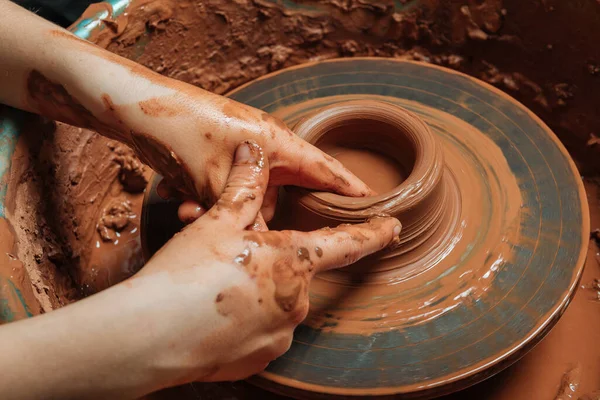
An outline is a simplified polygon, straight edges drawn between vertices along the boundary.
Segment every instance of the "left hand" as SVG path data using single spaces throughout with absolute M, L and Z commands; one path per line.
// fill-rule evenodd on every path
M 0 14 L 5 16 L 0 27 L 0 88 L 0 102 L 70 124 L 95 130 L 109 137 L 123 141 L 135 149 L 140 158 L 163 176 L 171 186 L 206 207 L 211 207 L 223 191 L 237 144 L 244 140 L 252 140 L 262 147 L 271 164 L 271 177 L 263 211 L 267 221 L 272 214 L 278 185 L 293 185 L 334 192 L 349 196 L 368 196 L 371 190 L 336 160 L 296 136 L 279 120 L 262 111 L 156 73 L 134 62 L 100 48 L 6 1 L 0 1 Z
M 179 134 L 187 138 L 185 149 L 178 153 L 180 162 L 186 164 L 187 168 L 177 170 L 189 173 L 187 193 L 179 193 L 180 197 L 190 200 L 180 211 L 180 217 L 185 222 L 201 214 L 194 214 L 211 206 L 222 192 L 230 169 L 236 144 L 244 140 L 253 140 L 264 149 L 265 156 L 270 159 L 270 179 L 261 213 L 267 222 L 273 217 L 279 185 L 292 185 L 333 192 L 344 195 L 359 197 L 373 195 L 372 190 L 350 172 L 338 161 L 298 137 L 286 127 L 282 121 L 260 110 L 194 88 L 185 94 L 194 96 L 198 105 L 193 112 L 198 112 L 197 116 L 190 120 L 186 127 L 190 132 L 183 133 L 184 126 L 177 130 Z M 178 191 L 172 190 L 173 186 L 185 189 L 185 178 L 180 176 L 165 177 L 159 188 L 159 192 L 164 196 L 172 196 Z M 155 163 L 161 158 L 149 156 L 144 158 L 159 171 L 166 169 Z M 172 137 L 169 145 L 177 146 L 178 138 Z M 148 127 L 152 130 L 158 123 L 148 121 Z M 194 146 L 198 152 L 185 156 Z M 193 121 L 204 121 L 193 126 Z

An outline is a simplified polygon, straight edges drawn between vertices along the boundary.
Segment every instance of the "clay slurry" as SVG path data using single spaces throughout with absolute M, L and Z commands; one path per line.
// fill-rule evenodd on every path
M 378 152 L 372 150 L 338 146 L 326 147 L 325 146 L 320 148 L 338 160 L 347 168 L 378 194 L 384 193 L 394 188 L 403 182 L 406 177 L 400 164 L 390 157 Z

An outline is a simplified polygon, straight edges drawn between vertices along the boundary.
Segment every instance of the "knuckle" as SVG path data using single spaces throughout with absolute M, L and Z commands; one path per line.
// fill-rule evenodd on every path
M 293 339 L 293 330 L 287 330 L 281 334 L 273 344 L 272 354 L 274 359 L 282 355 L 290 349 Z
M 307 317 L 309 309 L 309 304 L 307 299 L 298 304 L 298 306 L 290 313 L 290 317 L 291 321 L 294 325 L 295 326 L 301 323 Z

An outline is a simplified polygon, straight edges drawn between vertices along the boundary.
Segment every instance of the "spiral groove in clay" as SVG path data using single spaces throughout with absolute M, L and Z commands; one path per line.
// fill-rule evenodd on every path
M 443 221 L 444 212 L 448 205 L 450 185 L 445 179 L 443 152 L 441 146 L 428 127 L 419 117 L 400 107 L 389 103 L 372 100 L 342 102 L 322 109 L 302 120 L 294 128 L 297 135 L 327 151 L 331 146 L 340 145 L 358 148 L 367 148 L 395 159 L 408 175 L 404 181 L 389 191 L 372 196 L 360 198 L 347 197 L 331 193 L 313 192 L 298 188 L 288 188 L 292 201 L 298 203 L 295 213 L 311 213 L 321 217 L 320 223 L 332 224 L 346 222 L 361 222 L 375 215 L 387 214 L 397 218 L 404 224 L 399 245 L 394 249 L 393 254 L 401 254 L 413 249 L 433 235 Z M 305 228 L 313 229 L 321 226 L 316 224 Z M 307 219 L 315 219 L 307 215 Z

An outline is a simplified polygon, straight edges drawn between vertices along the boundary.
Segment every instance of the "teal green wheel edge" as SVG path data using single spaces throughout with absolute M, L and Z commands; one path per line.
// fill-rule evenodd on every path
M 524 106 L 492 86 L 460 73 L 427 64 L 395 60 L 366 58 L 335 60 L 293 67 L 250 82 L 228 94 L 231 98 L 269 112 L 319 97 L 354 94 L 369 94 L 405 98 L 448 112 L 466 121 L 488 135 L 502 150 L 521 187 L 525 206 L 532 209 L 531 215 L 522 217 L 522 231 L 529 235 L 536 233 L 534 250 L 521 243 L 515 245 L 516 256 L 498 288 L 511 294 L 512 302 L 502 300 L 496 304 L 482 304 L 475 309 L 456 311 L 463 314 L 494 312 L 505 320 L 496 327 L 485 326 L 485 320 L 457 327 L 447 338 L 428 342 L 439 348 L 423 349 L 424 353 L 434 354 L 439 349 L 460 349 L 439 355 L 432 360 L 419 360 L 418 352 L 402 351 L 407 346 L 389 346 L 394 342 L 402 343 L 407 333 L 392 332 L 361 337 L 326 333 L 304 326 L 297 329 L 292 347 L 286 354 L 272 363 L 266 372 L 251 381 L 268 389 L 297 397 L 321 398 L 330 395 L 387 395 L 402 394 L 406 398 L 440 395 L 460 389 L 485 379 L 519 359 L 544 336 L 559 319 L 573 296 L 582 273 L 589 231 L 589 214 L 582 181 L 566 150 L 546 125 Z M 372 352 L 395 352 L 393 359 L 406 360 L 389 366 L 374 363 L 377 357 L 371 357 L 372 364 L 358 363 L 335 369 L 335 356 L 350 360 L 368 345 Z M 313 357 L 320 363 L 307 363 L 303 353 L 322 352 Z M 484 339 L 473 341 L 473 330 L 489 333 Z M 423 327 L 412 335 L 425 339 Z M 336 347 L 335 343 L 344 343 L 344 347 Z

